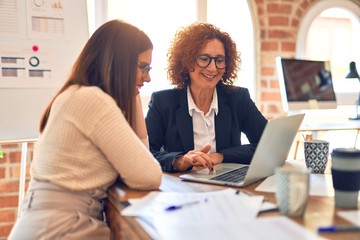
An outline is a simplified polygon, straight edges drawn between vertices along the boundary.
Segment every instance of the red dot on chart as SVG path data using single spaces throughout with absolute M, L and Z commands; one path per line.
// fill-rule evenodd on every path
M 38 51 L 39 49 L 40 48 L 36 45 L 33 45 L 32 50 L 34 51 Z

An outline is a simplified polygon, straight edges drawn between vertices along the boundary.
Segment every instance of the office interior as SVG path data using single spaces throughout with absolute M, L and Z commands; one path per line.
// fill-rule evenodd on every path
M 360 79 L 345 78 L 350 71 L 349 66 L 350 62 L 355 62 L 359 70 L 360 66 L 360 0 L 226 0 L 222 1 L 212 0 L 167 1 L 125 0 L 85 0 L 87 9 L 88 36 L 100 25 L 107 20 L 116 18 L 123 19 L 137 26 L 147 32 L 154 43 L 154 53 L 151 73 L 152 81 L 144 87 L 141 93 L 145 113 L 151 92 L 171 87 L 166 79 L 166 51 L 171 39 L 177 28 L 196 21 L 213 23 L 230 34 L 236 40 L 242 60 L 241 68 L 237 85 L 248 88 L 255 103 L 268 120 L 290 114 L 290 111 L 284 111 L 276 62 L 276 57 L 330 61 L 332 78 L 337 104 L 336 108 L 326 109 L 319 109 L 316 103 L 309 109 L 295 109 L 306 113 L 305 123 L 309 123 L 298 134 L 289 153 L 289 159 L 295 160 L 304 158 L 303 149 L 303 141 L 307 138 L 329 140 L 331 149 L 339 147 L 351 147 L 360 148 L 360 140 L 358 136 L 360 129 L 360 120 L 348 120 L 357 114 L 357 102 L 360 91 Z M 29 179 L 29 170 L 36 139 L 12 139 L 4 140 L 0 140 L 0 188 L 0 239 L 6 239 L 18 215 L 19 193 L 21 175 L 25 177 L 23 186 L 25 190 Z M 329 127 L 332 122 L 341 123 L 339 127 Z M 30 4 L 25 1 L 17 0 L 18 4 Z M 53 1 L 71 4 L 71 1 L 59 1 Z

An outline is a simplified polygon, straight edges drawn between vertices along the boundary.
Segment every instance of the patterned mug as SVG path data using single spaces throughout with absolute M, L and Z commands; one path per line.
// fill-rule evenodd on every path
M 304 142 L 304 151 L 306 167 L 309 169 L 311 169 L 311 173 L 316 173 L 323 174 L 325 171 L 327 165 L 329 153 L 329 142 L 322 140 L 310 140 Z

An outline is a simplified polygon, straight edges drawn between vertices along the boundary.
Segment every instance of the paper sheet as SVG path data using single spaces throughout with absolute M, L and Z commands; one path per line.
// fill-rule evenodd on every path
M 235 194 L 236 190 L 228 188 L 223 190 L 218 191 L 194 193 L 160 192 L 153 192 L 140 199 L 130 200 L 131 205 L 122 211 L 121 215 L 126 216 L 149 217 L 153 217 L 163 215 L 175 216 L 183 221 L 189 221 L 214 222 L 214 218 L 218 222 L 226 221 L 255 219 L 260 211 L 264 198 L 263 196 L 254 196 L 250 197 L 239 194 Z M 179 205 L 194 201 L 200 201 L 200 204 L 191 205 L 175 211 L 165 211 L 166 208 L 172 205 Z
M 337 214 L 338 215 L 343 218 L 352 223 L 360 227 L 360 210 L 351 210 L 347 211 L 338 211 Z
M 154 223 L 154 218 L 164 215 L 172 221 L 184 221 L 188 223 L 192 222 L 210 225 L 217 224 L 223 224 L 224 222 L 243 221 L 251 220 L 255 219 L 259 212 L 277 209 L 275 204 L 264 201 L 263 196 L 253 196 L 241 191 L 236 194 L 236 190 L 228 188 L 220 191 L 196 193 L 189 193 L 153 192 L 140 199 L 130 199 L 129 201 L 132 205 L 122 211 L 122 215 L 127 216 L 137 216 L 137 220 L 142 227 L 148 232 L 152 239 L 160 239 L 158 232 Z M 189 207 L 172 213 L 165 213 L 163 208 L 173 205 L 191 201 L 200 198 L 200 200 L 208 199 L 211 201 L 202 202 L 201 205 Z M 212 204 L 206 204 L 210 202 Z
M 290 239 L 305 239 L 309 240 L 322 238 L 287 218 L 283 216 L 273 217 L 266 217 L 255 219 L 250 219 L 243 221 L 235 221 L 229 222 L 223 221 L 220 223 L 214 219 L 214 221 L 199 222 L 189 221 L 183 221 L 179 218 L 162 215 L 154 219 L 156 228 L 159 235 L 159 240 L 197 240 L 201 239 L 212 240 L 225 239 L 230 240 L 241 239 L 252 240 L 265 239 L 269 240 Z

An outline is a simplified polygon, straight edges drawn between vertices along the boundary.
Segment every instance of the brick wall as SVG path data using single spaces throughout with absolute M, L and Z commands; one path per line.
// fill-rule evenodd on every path
M 256 102 L 258 102 L 261 110 L 267 118 L 272 118 L 282 114 L 281 99 L 275 64 L 275 56 L 288 57 L 295 57 L 296 43 L 298 29 L 302 18 L 311 5 L 321 0 L 250 0 L 250 5 L 253 11 L 256 43 L 255 48 L 257 56 L 256 72 L 257 97 Z M 16 218 L 17 211 L 19 178 L 21 151 L 21 144 L 2 144 L 0 148 L 4 153 L 4 158 L 0 160 L 0 239 L 6 239 Z M 28 155 L 28 166 L 32 155 L 32 151 L 33 147 L 30 143 Z M 356 3 L 360 6 L 360 0 L 352 0 Z
M 257 71 L 257 98 L 257 102 L 260 103 L 260 108 L 267 118 L 273 118 L 284 113 L 281 104 L 281 99 L 275 63 L 276 56 L 287 57 L 295 57 L 297 32 L 301 18 L 311 4 L 319 0 L 252 0 L 252 6 L 254 7 L 256 34 L 258 43 L 256 51 L 258 60 Z
M 21 150 L 21 143 L 10 143 L 6 144 L 0 144 L 0 149 L 4 154 L 3 158 L 0 161 L 0 240 L 6 239 L 9 234 L 12 227 L 17 217 L 18 201 L 19 186 L 20 172 Z M 30 159 L 32 159 L 33 147 L 33 143 L 28 143 L 27 165 L 26 178 L 26 188 L 29 177 L 29 171 Z
M 284 114 L 281 103 L 281 98 L 276 69 L 275 58 L 278 56 L 289 58 L 296 56 L 296 41 L 300 23 L 304 15 L 311 6 L 323 0 L 250 0 L 250 5 L 254 16 L 255 36 L 257 45 L 255 47 L 257 62 L 256 66 L 257 72 L 256 76 L 257 96 L 256 100 L 260 109 L 266 117 L 270 119 L 278 116 Z M 360 0 L 351 0 L 355 3 L 360 6 Z

